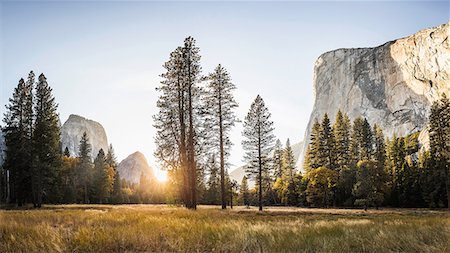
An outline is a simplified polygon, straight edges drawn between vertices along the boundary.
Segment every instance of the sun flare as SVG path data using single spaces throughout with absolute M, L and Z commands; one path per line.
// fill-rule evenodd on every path
M 155 173 L 156 179 L 160 182 L 166 182 L 168 179 L 167 171 L 159 169 L 156 169 Z

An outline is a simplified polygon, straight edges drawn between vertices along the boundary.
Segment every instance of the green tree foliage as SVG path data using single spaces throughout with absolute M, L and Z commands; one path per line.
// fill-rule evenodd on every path
M 327 114 L 325 114 L 322 120 L 321 126 L 319 134 L 319 143 L 320 141 L 319 150 L 319 157 L 320 165 L 331 169 L 335 169 L 335 163 L 336 161 L 334 149 L 334 142 L 335 144 L 334 135 L 331 126 L 330 120 Z
M 14 90 L 12 97 L 9 99 L 9 103 L 6 107 L 7 110 L 4 116 L 4 120 L 5 126 L 3 130 L 5 135 L 6 155 L 4 167 L 10 176 L 10 182 L 9 189 L 10 191 L 9 202 L 16 203 L 20 206 L 30 201 L 31 183 L 31 179 L 33 156 L 32 144 L 33 122 L 34 115 L 33 110 L 33 97 L 34 73 L 30 72 L 27 82 L 22 79 L 19 80 L 19 84 Z
M 373 206 L 377 207 L 381 205 L 384 199 L 385 191 L 386 187 L 387 177 L 386 172 L 374 161 L 366 160 L 362 160 L 364 161 L 359 161 L 357 165 L 356 182 L 354 186 L 353 192 L 356 198 L 355 205 L 359 206 L 363 206 L 366 210 L 368 206 Z
M 60 134 L 59 117 L 57 113 L 57 105 L 52 94 L 52 89 L 48 84 L 45 76 L 41 73 L 36 88 L 34 112 L 35 112 L 35 119 L 33 137 L 33 151 L 32 182 L 33 203 L 37 207 L 41 207 L 44 192 L 47 192 L 48 197 L 54 201 L 61 198 L 58 194 L 63 194 L 59 192 L 60 186 L 59 170 L 61 169 L 60 138 Z
M 77 184 L 77 189 L 79 189 L 78 197 L 77 199 L 81 202 L 85 204 L 90 203 L 89 195 L 89 191 L 92 181 L 92 168 L 93 166 L 91 158 L 91 147 L 88 136 L 85 131 L 80 141 L 79 148 L 78 156 L 79 162 L 77 168 L 76 180 Z
M 248 174 L 255 177 L 258 185 L 259 205 L 259 210 L 262 211 L 263 205 L 262 194 L 262 184 L 264 171 L 269 170 L 269 153 L 272 149 L 274 140 L 273 129 L 273 123 L 270 119 L 271 115 L 268 110 L 262 98 L 258 95 L 251 105 L 250 110 L 245 118 L 243 135 L 245 139 L 242 142 L 245 152 L 245 159 L 247 163 L 247 167 L 246 170 Z
M 246 206 L 249 206 L 250 204 L 250 195 L 248 183 L 248 180 L 246 176 L 244 176 L 241 183 L 240 190 L 240 195 L 241 203 Z
M 316 207 L 327 207 L 330 205 L 333 198 L 333 190 L 336 186 L 338 178 L 338 174 L 336 171 L 329 169 L 325 167 L 322 167 L 309 171 L 306 175 L 309 181 L 306 191 L 308 203 Z
M 220 201 L 221 197 L 219 194 L 221 191 L 221 182 L 219 176 L 219 167 L 216 160 L 215 155 L 212 155 L 207 165 L 209 174 L 207 184 L 207 190 L 205 198 L 205 202 L 208 204 L 217 204 L 221 203 Z
M 321 147 L 320 136 L 321 126 L 317 119 L 316 119 L 312 127 L 310 139 L 310 142 L 307 148 L 304 165 L 305 169 L 307 172 L 320 167 L 321 166 L 320 157 Z
M 101 204 L 110 202 L 108 200 L 113 189 L 114 177 L 114 169 L 108 164 L 106 156 L 102 148 L 100 149 L 98 155 L 94 161 L 93 182 L 94 198 L 96 202 Z
M 441 201 L 450 208 L 450 177 L 449 173 L 450 167 L 450 159 L 449 155 L 450 149 L 450 101 L 444 93 L 439 101 L 434 102 L 431 108 L 429 131 L 430 135 L 430 149 L 432 162 L 432 166 L 428 174 L 434 179 L 442 178 L 442 180 L 436 181 L 434 182 L 436 187 L 434 192 L 439 192 L 443 190 L 439 189 L 444 185 L 447 198 L 442 200 L 436 199 L 434 205 L 439 205 Z
M 346 114 L 344 114 L 339 110 L 336 116 L 336 120 L 333 126 L 333 132 L 335 140 L 335 144 L 334 149 L 336 160 L 336 165 L 339 170 L 343 168 L 348 168 L 350 165 L 350 134 L 351 124 L 350 120 Z

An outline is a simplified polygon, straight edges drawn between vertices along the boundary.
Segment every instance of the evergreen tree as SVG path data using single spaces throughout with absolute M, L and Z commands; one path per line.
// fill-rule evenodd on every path
M 360 118 L 355 119 L 353 125 L 351 137 L 350 148 L 351 155 L 352 161 L 354 167 L 358 161 L 364 160 L 368 160 L 372 159 L 373 147 L 373 135 L 370 124 L 368 123 L 367 119 L 359 117 Z
M 202 146 L 200 126 L 204 109 L 200 97 L 202 92 L 199 86 L 201 69 L 200 62 L 199 48 L 195 45 L 195 41 L 191 36 L 184 40 L 184 45 L 178 48 L 170 54 L 170 59 L 164 65 L 166 72 L 160 76 L 163 78 L 162 85 L 156 89 L 163 94 L 159 97 L 157 104 L 159 112 L 154 118 L 157 134 L 155 140 L 157 148 L 155 155 L 160 161 L 163 167 L 170 168 L 175 176 L 181 197 L 186 207 L 195 209 L 197 204 L 197 172 L 198 170 L 196 157 Z
M 442 201 L 447 203 L 447 205 L 450 209 L 450 178 L 449 174 L 450 166 L 450 159 L 449 155 L 450 147 L 450 101 L 444 93 L 439 101 L 434 102 L 431 108 L 429 132 L 430 134 L 430 144 L 431 158 L 433 159 L 434 169 L 434 173 L 441 175 L 442 181 L 437 183 L 436 186 L 444 184 L 446 189 L 447 199 Z
M 321 128 L 320 124 L 316 119 L 313 125 L 310 137 L 310 142 L 307 148 L 304 165 L 306 171 L 308 172 L 321 166 L 320 158 L 319 158 L 321 150 L 320 134 Z
M 367 160 L 359 161 L 357 165 L 356 183 L 354 186 L 353 193 L 356 199 L 355 205 L 363 206 L 366 211 L 369 206 L 377 207 L 383 203 L 386 186 L 387 177 L 385 171 L 378 166 L 376 162 Z
M 386 148 L 385 144 L 384 135 L 382 129 L 380 128 L 375 124 L 373 128 L 374 136 L 374 160 L 377 162 L 381 169 L 385 170 L 386 156 Z
M 249 194 L 248 181 L 246 176 L 244 176 L 241 183 L 240 189 L 240 193 L 243 205 L 248 206 L 250 205 L 250 198 Z
M 208 176 L 207 186 L 206 203 L 211 204 L 218 204 L 220 196 L 219 197 L 220 187 L 220 180 L 218 177 L 219 168 L 216 161 L 215 155 L 212 155 L 208 164 L 209 178 Z
M 90 186 L 92 174 L 91 172 L 92 168 L 91 153 L 91 145 L 89 144 L 89 140 L 86 132 L 84 132 L 80 141 L 79 150 L 78 156 L 79 162 L 77 170 L 77 188 L 81 190 L 81 198 L 79 198 L 82 203 L 86 204 L 90 203 L 89 194 L 88 190 Z
M 249 112 L 245 118 L 243 135 L 245 138 L 242 142 L 245 151 L 245 159 L 247 163 L 247 167 L 246 171 L 251 175 L 256 176 L 259 188 L 258 194 L 259 198 L 259 210 L 262 211 L 262 176 L 264 171 L 268 169 L 269 153 L 271 151 L 274 139 L 273 130 L 273 122 L 269 120 L 271 116 L 262 98 L 258 95 L 255 100 L 251 105 Z
M 348 168 L 350 165 L 350 133 L 351 125 L 350 120 L 346 114 L 344 114 L 339 110 L 336 116 L 336 120 L 333 126 L 333 132 L 335 139 L 335 144 L 334 149 L 336 161 L 336 165 L 339 170 L 343 168 Z
M 94 185 L 94 195 L 98 203 L 102 204 L 103 203 L 107 203 L 111 190 L 112 192 L 113 180 L 114 178 L 112 174 L 113 168 L 108 165 L 106 157 L 103 149 L 100 149 L 98 154 L 94 162 L 94 179 L 93 177 Z
M 31 192 L 32 153 L 33 113 L 33 97 L 34 73 L 30 72 L 27 83 L 21 78 L 18 85 L 14 90 L 12 98 L 9 99 L 9 103 L 6 107 L 7 110 L 4 116 L 4 121 L 5 125 L 4 130 L 6 149 L 4 167 L 10 176 L 9 185 L 10 196 L 7 197 L 11 203 L 15 202 L 20 206 L 29 200 L 29 192 Z
M 59 117 L 57 113 L 57 105 L 53 96 L 51 87 L 48 84 L 45 76 L 41 74 L 36 88 L 35 109 L 35 122 L 33 138 L 33 148 L 34 160 L 32 175 L 32 182 L 33 202 L 36 207 L 41 207 L 43 194 L 45 191 L 54 195 L 58 192 L 59 187 L 58 183 L 61 178 L 58 178 L 61 167 L 60 148 L 60 136 Z M 60 196 L 54 196 L 54 200 L 60 199 Z
M 334 135 L 331 128 L 330 121 L 327 114 L 325 113 L 324 117 L 323 117 L 319 134 L 319 143 L 320 141 L 319 150 L 319 156 L 320 166 L 324 166 L 327 168 L 331 169 L 335 169 L 335 164 L 334 139 Z
M 273 167 L 272 170 L 274 172 L 274 176 L 277 178 L 281 178 L 284 173 L 283 170 L 283 150 L 281 142 L 278 138 L 273 149 L 272 164 Z
M 226 191 L 229 191 L 225 187 L 225 171 L 227 163 L 226 160 L 229 155 L 229 151 L 232 144 L 229 136 L 231 128 L 234 126 L 237 119 L 234 112 L 235 109 L 238 105 L 233 96 L 233 92 L 236 88 L 231 79 L 227 71 L 219 64 L 215 69 L 213 73 L 209 74 L 208 79 L 210 81 L 207 86 L 207 90 L 205 99 L 206 107 L 209 113 L 210 126 L 209 131 L 212 135 L 208 139 L 219 146 L 213 145 L 218 150 L 220 157 L 220 173 L 221 199 L 222 209 L 226 209 Z

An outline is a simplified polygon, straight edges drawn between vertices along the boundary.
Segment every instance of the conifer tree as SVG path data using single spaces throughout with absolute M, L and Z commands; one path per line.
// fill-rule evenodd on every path
M 348 168 L 350 165 L 350 134 L 351 124 L 350 120 L 346 114 L 344 114 L 339 110 L 336 116 L 336 120 L 333 126 L 333 132 L 335 139 L 335 146 L 334 150 L 336 159 L 336 165 L 339 170 L 343 168 Z
M 101 204 L 107 202 L 111 192 L 113 184 L 113 176 L 112 174 L 113 168 L 108 165 L 107 159 L 103 149 L 100 149 L 98 154 L 94 162 L 94 187 L 95 195 L 97 202 Z
M 434 162 L 436 173 L 441 174 L 441 178 L 443 178 L 443 184 L 445 184 L 446 191 L 447 195 L 447 205 L 450 209 L 450 159 L 449 155 L 450 147 L 450 101 L 444 93 L 439 101 L 434 102 L 431 108 L 429 132 L 430 132 L 430 147 L 432 158 Z
M 28 200 L 29 193 L 31 190 L 32 150 L 33 116 L 33 97 L 34 73 L 30 72 L 27 83 L 21 78 L 18 85 L 14 90 L 12 98 L 9 99 L 9 103 L 6 107 L 6 111 L 4 119 L 5 126 L 3 130 L 5 137 L 6 151 L 4 167 L 10 176 L 9 185 L 10 196 L 8 197 L 10 202 L 14 202 L 21 206 Z
M 319 157 L 321 148 L 320 135 L 321 128 L 320 124 L 316 118 L 311 131 L 310 140 L 310 142 L 307 148 L 305 159 L 305 168 L 307 172 L 320 167 L 321 166 L 321 162 Z
M 90 203 L 89 194 L 89 189 L 91 181 L 92 174 L 91 172 L 92 168 L 91 153 L 91 147 L 88 136 L 87 136 L 86 132 L 84 132 L 80 141 L 78 156 L 79 162 L 77 170 L 77 179 L 78 187 L 81 191 L 81 201 L 86 204 Z
M 250 110 L 245 118 L 243 135 L 245 139 L 242 142 L 245 151 L 245 159 L 247 163 L 247 168 L 246 170 L 248 174 L 255 176 L 259 187 L 258 194 L 259 210 L 262 211 L 262 179 L 263 172 L 269 168 L 269 153 L 272 148 L 274 139 L 273 130 L 273 123 L 270 119 L 271 115 L 268 110 L 262 98 L 258 95 L 251 105 Z
M 57 105 L 52 94 L 52 89 L 48 84 L 45 76 L 41 73 L 36 87 L 35 104 L 35 121 L 33 137 L 33 149 L 34 161 L 32 173 L 32 182 L 33 202 L 36 207 L 41 207 L 43 194 L 45 192 L 56 194 L 58 188 L 57 182 L 61 179 L 58 178 L 61 167 L 60 148 L 60 134 L 59 117 L 57 113 Z
M 330 121 L 326 112 L 322 120 L 321 127 L 319 134 L 319 139 L 320 143 L 319 148 L 319 155 L 320 165 L 330 169 L 335 169 L 335 164 L 334 139 L 334 135 L 331 128 Z
M 220 179 L 218 177 L 219 168 L 216 161 L 215 155 L 212 155 L 208 163 L 208 169 L 209 175 L 207 183 L 207 187 L 206 202 L 209 204 L 218 204 L 219 202 L 220 183 Z
M 195 209 L 197 204 L 197 170 L 202 167 L 197 165 L 196 157 L 201 150 L 202 143 L 201 138 L 200 124 L 202 119 L 202 106 L 200 97 L 202 93 L 199 86 L 201 69 L 200 62 L 199 48 L 195 45 L 195 41 L 191 36 L 184 40 L 184 45 L 178 48 L 170 54 L 170 60 L 163 65 L 166 71 L 162 76 L 163 80 L 157 90 L 162 93 L 158 100 L 157 105 L 160 111 L 154 117 L 155 126 L 157 133 L 155 140 L 157 148 L 155 155 L 159 160 L 163 167 L 171 168 L 177 180 L 181 197 L 186 207 L 191 209 Z
M 374 136 L 374 159 L 383 170 L 385 170 L 386 156 L 386 148 L 385 144 L 384 135 L 382 129 L 380 128 L 375 124 L 373 128 Z
M 227 163 L 226 160 L 229 155 L 229 151 L 232 144 L 228 134 L 237 120 L 234 111 L 238 105 L 233 96 L 233 92 L 236 88 L 232 82 L 229 73 L 219 64 L 211 74 L 207 77 L 209 81 L 205 98 L 205 103 L 208 110 L 210 125 L 209 131 L 211 135 L 208 139 L 213 142 L 213 147 L 217 149 L 220 156 L 220 173 L 221 199 L 222 209 L 226 209 L 226 191 L 229 191 L 225 187 L 225 172 Z
M 240 193 L 243 205 L 248 206 L 250 205 L 250 196 L 248 185 L 248 181 L 246 176 L 244 176 L 241 183 L 240 189 Z
M 272 164 L 273 168 L 272 169 L 276 178 L 281 178 L 284 173 L 283 170 L 283 150 L 281 142 L 278 138 L 273 149 Z

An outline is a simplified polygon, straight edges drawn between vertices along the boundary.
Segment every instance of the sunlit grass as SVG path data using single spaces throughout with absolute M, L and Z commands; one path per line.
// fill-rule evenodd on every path
M 200 251 L 252 252 L 259 251 L 271 252 L 290 251 L 319 252 L 450 252 L 450 213 L 443 211 L 405 210 L 383 210 L 366 212 L 358 210 L 325 209 L 271 208 L 261 214 L 255 209 L 238 208 L 233 210 L 222 211 L 215 207 L 201 207 L 195 212 L 178 207 L 147 205 L 114 206 L 100 205 L 91 206 L 75 205 L 47 206 L 41 210 L 16 210 L 0 211 L 0 252 L 100 252 L 149 251 L 181 251 L 185 252 Z

